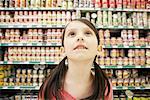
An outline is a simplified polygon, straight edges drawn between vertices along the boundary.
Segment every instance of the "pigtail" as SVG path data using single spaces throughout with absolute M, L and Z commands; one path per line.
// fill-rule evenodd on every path
M 110 84 L 106 75 L 105 74 L 96 62 L 94 60 L 94 67 L 95 71 L 94 69 L 95 73 L 95 87 L 93 87 L 97 90 L 94 92 L 99 93 L 101 94 L 97 97 L 99 98 L 102 97 L 103 100 L 104 100 L 104 99 L 106 88 L 108 88 L 107 97 L 109 95 L 110 91 Z
M 62 98 L 60 92 L 61 88 L 63 87 L 63 83 L 65 83 L 61 80 L 64 80 L 65 75 L 68 68 L 67 67 L 65 64 L 65 60 L 68 58 L 66 57 L 58 64 L 59 65 L 55 67 L 52 71 L 50 75 L 45 81 L 42 85 L 39 92 L 39 100 L 48 100 L 52 98 L 53 97 L 57 99 L 61 99 Z

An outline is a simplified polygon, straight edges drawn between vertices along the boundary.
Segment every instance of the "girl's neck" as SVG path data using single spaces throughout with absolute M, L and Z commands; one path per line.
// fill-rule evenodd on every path
M 85 61 L 79 61 L 81 62 L 77 61 L 68 60 L 68 70 L 65 77 L 66 80 L 69 80 L 75 83 L 79 83 L 78 84 L 83 82 L 87 82 L 91 81 L 92 74 L 91 71 L 92 66 L 93 62 L 94 61 L 89 60 Z

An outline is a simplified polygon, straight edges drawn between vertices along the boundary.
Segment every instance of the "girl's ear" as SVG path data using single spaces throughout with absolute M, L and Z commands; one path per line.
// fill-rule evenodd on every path
M 60 52 L 62 57 L 66 57 L 66 55 L 64 47 L 60 47 Z
M 64 47 L 60 47 L 60 52 L 63 53 L 65 52 Z
M 102 50 L 102 45 L 98 45 L 97 50 L 97 54 L 100 54 Z

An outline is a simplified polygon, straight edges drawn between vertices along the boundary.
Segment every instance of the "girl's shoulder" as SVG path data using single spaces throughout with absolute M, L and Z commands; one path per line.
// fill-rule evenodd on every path
M 108 90 L 108 86 L 106 87 L 105 96 L 105 100 L 113 100 L 113 89 L 112 84 L 109 80 L 110 87 L 110 91 L 108 95 L 107 94 Z

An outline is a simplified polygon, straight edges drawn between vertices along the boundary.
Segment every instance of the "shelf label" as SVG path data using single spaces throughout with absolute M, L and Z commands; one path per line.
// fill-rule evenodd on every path
M 29 64 L 29 62 L 28 61 L 24 61 L 24 62 L 21 63 L 23 64 Z
M 32 46 L 32 43 L 28 43 L 25 45 L 29 46 Z
M 14 89 L 20 89 L 20 87 L 19 86 L 15 86 Z
M 8 25 L 8 28 L 13 28 L 15 26 L 12 25 Z
M 45 62 L 43 61 L 41 61 L 40 64 L 45 64 Z
M 24 25 L 19 25 L 16 27 L 22 28 L 23 26 Z
M 11 61 L 6 62 L 9 64 L 13 64 L 13 62 Z
M 117 66 L 117 68 L 123 68 L 123 66 Z
M 0 61 L 0 64 L 3 64 L 3 61 Z
M 18 43 L 15 45 L 19 46 L 23 46 L 23 44 L 22 43 Z
M 139 87 L 135 87 L 135 89 L 142 89 Z
M 135 66 L 135 68 L 141 68 L 141 66 Z
M 41 28 L 42 26 L 43 25 L 38 25 L 35 27 Z
M 129 88 L 124 86 L 123 89 L 127 89 Z
M 148 66 L 144 66 L 147 68 L 150 68 L 150 66 L 146 65 Z
M 8 89 L 8 87 L 7 86 L 3 86 L 3 89 Z
M 12 43 L 8 43 L 8 46 L 13 46 L 15 44 Z
M 32 25 L 28 25 L 25 27 L 30 28 L 32 27 Z

